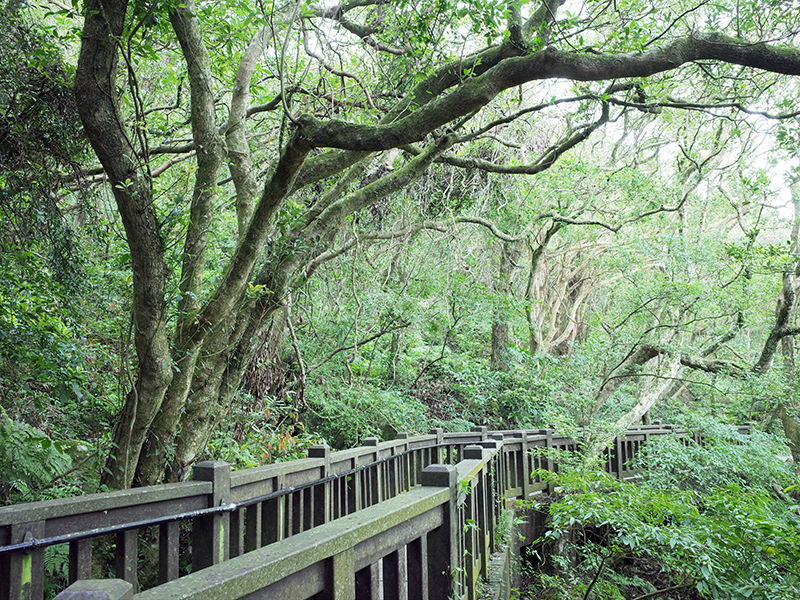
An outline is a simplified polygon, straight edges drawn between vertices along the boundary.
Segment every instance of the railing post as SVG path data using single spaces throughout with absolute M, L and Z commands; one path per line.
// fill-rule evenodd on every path
M 68 582 L 71 584 L 79 580 L 91 578 L 92 550 L 92 538 L 86 538 L 73 541 L 69 545 L 69 563 Z
M 473 432 L 480 433 L 480 440 L 483 441 L 487 439 L 488 437 L 488 427 L 486 426 L 475 426 L 469 431 Z
M 549 426 L 546 430 L 546 447 L 547 449 L 546 470 L 552 473 L 555 469 L 554 461 L 552 459 L 552 455 L 551 451 L 553 448 L 553 428 Z M 550 480 L 547 484 L 547 494 L 551 496 L 554 492 L 554 483 Z
M 261 533 L 260 546 L 264 546 L 284 539 L 285 535 L 286 503 L 287 496 L 275 497 L 261 503 Z M 275 478 L 275 490 L 282 490 L 285 486 L 285 474 L 279 473 Z
M 313 489 L 312 510 L 313 508 L 312 522 L 313 526 L 318 526 L 331 520 L 331 482 L 325 482 L 324 484 L 316 485 Z M 330 456 L 331 450 L 329 446 L 324 444 L 310 446 L 308 450 L 308 458 L 319 458 L 323 459 L 323 464 L 321 474 L 321 478 L 327 478 L 330 474 Z
M 76 582 L 71 585 L 55 597 L 55 600 L 133 600 L 133 585 L 129 582 L 124 581 L 120 579 L 110 579 L 108 580 L 84 580 Z
M 364 492 L 366 500 L 364 507 L 371 506 L 383 500 L 383 470 L 379 464 L 366 469 L 362 472 L 366 477 Z M 379 442 L 378 437 L 367 437 L 362 441 L 362 446 L 375 448 L 373 463 L 379 461 L 379 453 L 377 449 Z
M 138 590 L 138 530 L 133 529 L 119 532 L 116 535 L 116 543 L 114 563 L 115 567 L 116 578 L 125 580 L 132 585 L 135 594 Z
M 486 483 L 486 469 L 482 469 L 470 483 L 469 491 L 460 510 L 464 510 L 463 519 L 463 525 L 465 542 L 464 563 L 463 568 L 465 573 L 467 597 L 471 599 L 474 595 L 477 582 L 481 572 L 485 573 L 486 543 L 486 507 L 485 503 Z M 463 450 L 463 460 L 483 460 L 484 448 L 480 445 L 468 445 Z
M 496 543 L 496 527 L 501 509 L 500 505 L 504 500 L 504 492 L 506 485 L 507 476 L 503 450 L 503 434 L 495 433 L 492 439 L 483 443 L 483 448 L 496 450 L 493 460 L 494 468 L 488 463 L 485 475 L 486 487 L 484 491 L 487 522 L 487 543 L 486 564 L 488 569 L 488 562 L 490 554 Z M 487 569 L 484 574 L 488 573 Z
M 481 460 L 483 457 L 483 447 L 479 445 L 469 445 L 464 447 L 462 459 L 466 460 Z
M 520 464 L 520 470 L 522 481 L 523 498 L 527 500 L 533 492 L 532 469 L 532 462 L 530 452 L 530 448 L 527 431 L 523 431 L 521 440 L 521 450 L 522 454 Z
M 614 442 L 615 446 L 615 461 L 614 468 L 618 479 L 623 479 L 624 449 L 624 443 L 622 435 L 617 435 Z
M 354 550 L 350 548 L 334 556 L 329 559 L 330 585 L 327 586 L 327 598 L 330 600 L 356 600 L 356 580 L 354 566 Z
M 12 553 L 3 558 L 0 574 L 8 576 L 8 580 L 0 582 L 0 598 L 6 597 L 10 600 L 40 600 L 43 596 L 44 548 L 32 548 L 31 549 Z M 43 538 L 45 534 L 45 524 L 42 520 L 38 522 L 10 525 L 10 544 L 16 544 Z
M 158 580 L 160 584 L 177 579 L 179 575 L 179 550 L 180 528 L 179 522 L 173 521 L 166 523 L 162 523 L 159 527 L 159 567 Z
M 411 468 L 412 462 L 410 453 L 408 453 L 409 447 L 408 441 L 410 436 L 407 432 L 398 432 L 395 437 L 395 440 L 402 440 L 404 441 L 399 452 L 404 455 L 395 461 L 395 469 L 394 474 L 396 482 L 398 494 L 408 490 L 412 486 L 411 475 Z
M 450 489 L 450 501 L 443 506 L 444 523 L 426 535 L 428 600 L 447 600 L 455 590 L 454 582 L 463 576 L 460 552 L 459 536 L 463 534 L 459 530 L 459 521 L 457 517 L 457 471 L 453 465 L 434 464 L 427 467 L 422 471 L 421 484 L 425 486 L 446 487 Z
M 229 554 L 230 558 L 242 555 L 245 551 L 246 523 L 246 508 L 241 508 L 231 512 L 229 518 L 230 522 L 230 526 L 229 545 L 230 543 Z
M 229 549 L 230 517 L 229 513 L 217 513 L 194 519 L 192 531 L 193 559 L 193 571 L 197 571 L 206 567 L 222 562 L 229 557 Z M 213 485 L 212 492 L 209 499 L 209 508 L 225 505 L 230 494 L 230 465 L 222 461 L 203 461 L 193 466 L 193 479 L 197 481 L 210 481 Z
M 430 430 L 430 434 L 436 435 L 436 447 L 433 452 L 429 454 L 429 465 L 440 464 L 443 462 L 443 452 L 442 445 L 444 441 L 443 432 L 443 428 L 434 428 Z

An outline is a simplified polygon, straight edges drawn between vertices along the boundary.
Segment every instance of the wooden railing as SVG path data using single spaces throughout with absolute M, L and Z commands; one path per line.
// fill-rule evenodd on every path
M 333 452 L 326 446 L 311 446 L 309 458 L 231 472 L 229 464 L 213 460 L 194 465 L 192 481 L 0 508 L 0 600 L 39 600 L 44 594 L 46 553 L 68 547 L 68 587 L 57 600 L 84 598 L 220 598 L 296 598 L 475 598 L 495 543 L 499 513 L 509 500 L 534 496 L 548 485 L 529 476 L 535 469 L 558 469 L 547 459 L 530 451 L 537 447 L 573 449 L 573 442 L 551 430 L 489 432 L 485 427 L 463 433 L 445 433 L 438 429 L 429 434 L 382 442 L 368 437 L 360 448 Z M 622 478 L 636 475 L 628 464 L 650 436 L 689 434 L 658 424 L 630 430 L 616 441 L 605 457 L 608 470 Z M 142 578 L 156 587 L 139 592 Z M 103 556 L 92 557 L 99 548 Z

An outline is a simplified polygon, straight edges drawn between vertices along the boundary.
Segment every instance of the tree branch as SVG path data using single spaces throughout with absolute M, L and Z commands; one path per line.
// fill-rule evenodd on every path
M 340 347 L 331 352 L 325 359 L 308 369 L 307 373 L 311 373 L 329 361 L 337 354 L 343 351 L 346 351 L 368 343 L 379 338 L 388 333 L 408 327 L 410 325 L 410 321 L 403 321 L 400 323 L 390 327 L 384 327 L 377 333 L 365 339 L 359 341 L 358 343 Z
M 663 594 L 677 591 L 691 587 L 695 585 L 695 581 L 683 584 L 672 586 L 651 592 L 638 596 L 633 600 L 647 600 Z
M 775 323 L 765 343 L 760 357 L 752 369 L 753 373 L 761 375 L 769 370 L 781 339 L 791 335 L 795 335 L 800 332 L 800 328 L 788 326 L 795 301 L 794 278 L 795 263 L 786 267 L 783 274 L 782 289 L 777 301 Z
M 318 6 L 312 6 L 311 9 L 315 16 L 333 20 L 339 23 L 343 28 L 357 36 L 366 44 L 377 50 L 400 56 L 409 52 L 411 48 L 405 47 L 395 47 L 384 44 L 374 39 L 372 35 L 380 31 L 374 27 L 367 27 L 356 23 L 348 19 L 344 16 L 348 11 L 358 7 L 388 4 L 389 0 L 374 0 L 376 1 L 355 2 L 355 1 L 342 3 L 326 8 L 322 8 Z
M 347 123 L 339 120 L 320 121 L 310 116 L 301 116 L 299 123 L 305 137 L 313 146 L 337 148 L 354 151 L 377 151 L 419 142 L 430 132 L 462 116 L 470 114 L 486 105 L 503 91 L 531 81 L 560 78 L 582 81 L 593 81 L 643 77 L 677 69 L 681 65 L 703 59 L 710 59 L 785 74 L 800 75 L 800 51 L 762 44 L 752 44 L 717 33 L 691 35 L 639 54 L 601 55 L 562 51 L 549 47 L 525 56 L 506 58 L 482 73 L 465 80 L 447 96 L 434 95 L 435 99 L 389 124 L 372 125 Z
M 258 195 L 258 186 L 245 129 L 244 122 L 253 112 L 247 107 L 250 97 L 251 81 L 259 60 L 273 36 L 273 30 L 263 26 L 253 37 L 242 57 L 235 77 L 228 121 L 225 132 L 229 167 L 236 192 L 236 205 L 238 233 L 241 240 L 252 216 L 254 204 Z M 272 101 L 276 107 L 280 105 L 280 98 Z
M 274 174 L 265 187 L 246 232 L 232 257 L 227 271 L 215 293 L 201 310 L 194 321 L 188 325 L 190 330 L 189 335 L 195 344 L 199 344 L 210 329 L 219 323 L 231 311 L 245 289 L 254 266 L 266 242 L 268 233 L 281 202 L 292 187 L 298 172 L 311 149 L 297 132 L 290 140 L 279 160 Z
M 304 278 L 309 279 L 318 268 L 323 264 L 347 252 L 358 244 L 359 242 L 369 240 L 386 240 L 395 239 L 408 236 L 423 229 L 431 229 L 444 233 L 446 230 L 443 226 L 437 223 L 429 221 L 423 221 L 401 230 L 375 233 L 363 233 L 353 237 L 337 249 L 324 252 L 320 254 L 310 262 L 305 271 Z
M 302 37 L 303 35 L 303 46 L 306 54 L 315 59 L 328 71 L 338 77 L 345 78 L 351 78 L 357 83 L 364 93 L 369 107 L 375 111 L 375 106 L 370 93 L 368 89 L 359 77 L 350 72 L 335 68 L 328 64 L 324 57 L 319 55 L 312 50 L 309 44 L 307 31 L 303 28 Z
M 525 238 L 527 234 L 525 233 L 518 236 L 514 236 L 507 234 L 498 228 L 497 225 L 490 221 L 479 217 L 464 216 L 453 219 L 455 223 L 468 223 L 477 224 L 487 229 L 497 238 L 505 242 L 514 243 L 520 241 Z
M 330 222 L 338 221 L 345 216 L 377 199 L 384 197 L 404 187 L 428 169 L 431 163 L 443 152 L 453 145 L 455 140 L 454 136 L 447 136 L 434 143 L 430 144 L 422 153 L 410 160 L 408 164 L 397 170 L 356 191 L 340 201 L 332 204 L 321 212 L 308 233 L 312 235 L 317 235 L 327 228 Z
M 613 98 L 609 98 L 608 102 L 613 105 L 638 109 L 644 112 L 655 112 L 664 108 L 669 108 L 709 112 L 719 109 L 729 109 L 733 108 L 745 114 L 759 116 L 772 120 L 786 120 L 794 118 L 800 115 L 800 110 L 786 113 L 782 113 L 776 114 L 765 111 L 753 110 L 746 107 L 741 103 L 737 102 L 705 104 L 672 100 L 665 102 L 638 102 L 626 101 Z
M 180 283 L 181 299 L 178 304 L 178 313 L 183 314 L 196 311 L 199 307 L 200 290 L 205 270 L 207 244 L 214 200 L 216 196 L 218 175 L 224 152 L 223 145 L 217 130 L 214 91 L 211 85 L 212 78 L 209 54 L 203 42 L 194 0 L 186 0 L 182 5 L 170 11 L 169 17 L 183 52 L 187 67 L 191 100 L 191 118 L 193 141 L 196 149 L 197 169 L 190 212 L 190 218 L 182 254 L 183 258 Z

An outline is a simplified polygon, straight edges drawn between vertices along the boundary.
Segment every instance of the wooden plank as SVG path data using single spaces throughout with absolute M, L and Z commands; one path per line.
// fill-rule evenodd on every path
M 159 583 L 165 583 L 178 578 L 179 574 L 179 549 L 180 527 L 179 522 L 172 522 L 159 525 L 159 570 L 158 579 Z
M 43 521 L 47 522 L 45 535 L 50 536 L 89 530 L 103 526 L 171 515 L 186 510 L 202 508 L 203 495 L 210 493 L 211 485 L 206 482 L 193 481 L 95 494 L 2 507 L 0 511 L 0 526 Z M 109 515 L 105 521 L 98 518 Z
M 92 554 L 92 539 L 82 539 L 74 541 L 69 544 L 69 564 L 68 583 L 71 584 L 78 580 L 91 578 Z
M 355 598 L 358 600 L 381 600 L 380 589 L 380 576 L 378 563 L 373 563 L 355 572 Z
M 138 530 L 128 530 L 117 533 L 116 538 L 115 557 L 114 561 L 116 578 L 126 581 L 132 585 L 134 592 L 138 591 Z
M 8 579 L 0 583 L 0 597 L 12 600 L 41 600 L 43 596 L 44 547 L 11 553 L 4 559 L 3 573 Z M 45 523 L 41 521 L 12 525 L 10 529 L 10 544 L 15 544 L 42 538 L 45 533 Z
M 202 494 L 188 498 L 169 500 L 151 504 L 141 504 L 128 507 L 121 507 L 99 511 L 88 510 L 84 513 L 52 518 L 48 518 L 45 523 L 45 537 L 52 537 L 87 532 L 102 528 L 122 528 L 134 523 L 143 522 L 149 522 L 161 518 L 170 517 L 177 514 L 208 508 L 208 494 Z M 206 485 L 205 489 L 209 494 L 212 488 Z M 92 508 L 92 503 L 88 502 L 87 509 Z

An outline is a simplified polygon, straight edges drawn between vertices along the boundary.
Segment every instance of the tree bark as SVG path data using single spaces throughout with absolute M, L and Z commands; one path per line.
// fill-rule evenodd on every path
M 777 412 L 795 464 L 800 464 L 800 402 L 798 398 L 799 381 L 793 340 L 785 336 L 781 341 L 781 348 L 783 359 L 783 367 L 785 382 L 785 390 L 784 397 L 779 401 Z M 794 220 L 791 234 L 792 250 L 792 255 L 796 258 L 800 256 L 800 191 L 796 180 L 791 187 L 794 212 Z M 800 269 L 800 262 L 797 262 L 792 272 L 792 287 L 793 291 L 797 289 L 797 281 Z M 791 323 L 797 321 L 797 306 L 795 302 L 789 309 Z
M 133 303 L 134 337 L 139 370 L 112 434 L 114 447 L 101 478 L 101 483 L 113 488 L 130 487 L 145 437 L 172 378 L 171 360 L 165 315 L 166 307 L 165 296 L 167 271 L 164 261 L 164 247 L 156 214 L 148 175 L 142 167 L 146 158 L 133 145 L 123 124 L 117 100 L 117 40 L 122 36 L 127 8 L 127 0 L 87 0 L 83 39 L 76 72 L 75 91 L 81 118 L 88 137 L 107 175 L 125 231 L 130 250 L 133 282 Z
M 515 256 L 518 252 L 518 243 L 502 242 L 497 273 L 494 278 L 495 303 L 491 333 L 490 365 L 492 369 L 503 371 L 508 370 L 509 320 L 508 308 L 504 304 L 507 298 L 512 297 L 512 284 L 511 277 L 513 264 Z
M 215 117 L 214 93 L 210 85 L 211 77 L 210 59 L 201 35 L 194 0 L 188 0 L 170 11 L 170 20 L 185 57 L 189 77 L 191 97 L 191 120 L 194 146 L 202 151 L 197 153 L 197 167 L 189 222 L 183 249 L 178 312 L 179 323 L 174 336 L 174 373 L 156 417 L 151 424 L 145 443 L 146 451 L 138 463 L 135 480 L 138 485 L 157 483 L 165 457 L 173 454 L 172 441 L 174 430 L 193 380 L 196 363 L 202 348 L 184 336 L 189 329 L 183 325 L 192 319 L 201 307 L 209 230 L 224 151 L 217 129 Z
M 535 299 L 535 295 L 536 279 L 539 274 L 540 270 L 541 261 L 547 246 L 557 232 L 564 227 L 563 223 L 557 222 L 553 222 L 544 235 L 542 240 L 535 249 L 529 242 L 530 264 L 525 294 L 524 293 L 526 318 L 528 325 L 529 338 L 528 345 L 528 349 L 531 356 L 535 355 L 543 345 L 543 334 L 541 326 L 537 322 L 533 306 Z

